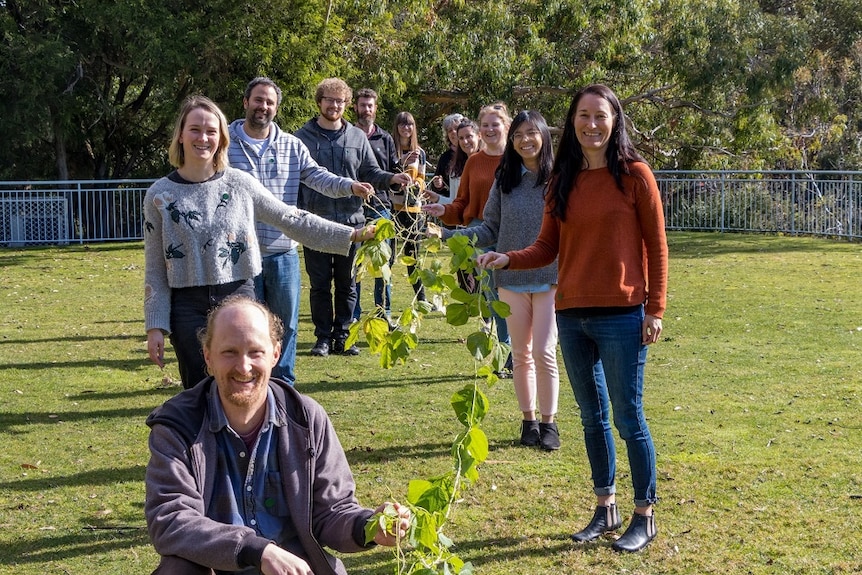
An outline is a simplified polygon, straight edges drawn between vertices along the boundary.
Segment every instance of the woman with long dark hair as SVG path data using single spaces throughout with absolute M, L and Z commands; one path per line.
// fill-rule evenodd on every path
M 668 255 L 660 193 L 650 168 L 635 149 L 627 134 L 625 117 L 619 98 L 605 85 L 595 84 L 578 91 L 571 103 L 551 175 L 545 213 L 539 238 L 528 248 L 504 253 L 489 252 L 479 257 L 479 264 L 486 268 L 515 270 L 550 264 L 557 256 L 560 273 L 556 299 L 556 316 L 563 359 L 580 412 L 597 505 L 591 522 L 571 537 L 577 541 L 591 541 L 623 525 L 616 507 L 616 455 L 610 415 L 627 448 L 633 486 L 634 514 L 624 534 L 611 545 L 617 551 L 636 552 L 647 546 L 657 533 L 652 505 L 657 501 L 655 451 L 643 408 L 644 371 L 648 346 L 659 339 L 666 302 Z
M 541 268 L 529 270 L 495 270 L 494 277 L 500 300 L 510 306 L 510 314 L 506 319 L 511 339 L 514 388 L 522 416 L 520 443 L 525 446 L 538 447 L 548 451 L 560 448 L 558 427 L 554 420 L 558 408 L 559 378 L 556 356 L 557 332 L 554 320 L 554 303 L 557 279 L 557 264 L 553 262 Z M 478 248 L 496 245 L 499 250 L 519 250 L 531 245 L 539 234 L 545 206 L 544 194 L 553 164 L 550 132 L 544 117 L 536 111 L 522 111 L 513 120 L 507 136 L 507 143 L 496 172 L 496 178 L 484 208 L 482 223 L 465 231 L 443 231 L 444 238 L 460 232 L 475 235 Z M 537 401 L 541 412 L 541 422 L 536 419 Z

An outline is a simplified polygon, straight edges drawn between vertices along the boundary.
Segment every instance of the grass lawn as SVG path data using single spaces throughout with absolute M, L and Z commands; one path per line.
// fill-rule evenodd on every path
M 651 347 L 647 371 L 646 408 L 657 450 L 660 502 L 656 508 L 659 538 L 641 554 L 619 555 L 610 551 L 610 539 L 578 546 L 567 537 L 590 520 L 594 503 L 576 408 L 563 369 L 559 421 L 563 449 L 552 454 L 516 447 L 520 418 L 510 381 L 502 381 L 488 391 L 492 410 L 484 425 L 492 452 L 447 527 L 461 557 L 474 563 L 478 574 L 847 574 L 862 573 L 862 250 L 858 244 L 817 239 L 748 235 L 672 233 L 669 305 L 662 342 Z M 147 457 L 145 415 L 178 390 L 162 383 L 164 375 L 147 360 L 142 318 L 143 251 L 140 243 L 0 250 L 0 574 L 145 574 L 154 568 L 158 559 L 149 544 L 143 517 L 143 476 Z M 441 473 L 449 464 L 448 450 L 459 428 L 448 402 L 451 394 L 472 378 L 473 364 L 461 340 L 473 327 L 451 328 L 438 312 L 424 319 L 419 346 L 407 364 L 384 372 L 366 349 L 359 357 L 312 358 L 307 353 L 314 341 L 305 295 L 297 365 L 299 389 L 320 401 L 329 411 L 355 472 L 360 501 L 371 506 L 388 497 L 403 499 L 408 480 Z M 387 550 L 344 557 L 351 573 L 371 575 L 393 573 Z M 631 512 L 631 490 L 625 448 L 620 447 L 618 498 L 625 519 Z M 395 304 L 403 304 L 410 290 L 402 265 L 396 267 Z M 371 282 L 366 282 L 362 303 L 371 307 Z M 168 376 L 177 377 L 175 364 L 168 364 Z

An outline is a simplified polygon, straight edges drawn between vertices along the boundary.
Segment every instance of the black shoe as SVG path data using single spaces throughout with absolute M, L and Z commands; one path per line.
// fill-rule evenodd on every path
M 578 542 L 585 542 L 592 541 L 604 534 L 615 530 L 621 527 L 622 523 L 615 502 L 607 506 L 597 506 L 592 519 L 588 525 L 582 530 L 570 536 L 572 539 Z
M 319 338 L 310 352 L 312 356 L 323 357 L 327 357 L 330 352 L 330 343 L 328 339 Z
M 657 534 L 654 515 L 642 515 L 634 512 L 630 524 L 622 536 L 613 543 L 612 547 L 614 551 L 623 552 L 637 552 L 641 550 L 649 544 L 654 539 Z
M 539 423 L 535 420 L 522 420 L 522 428 L 520 442 L 521 445 L 531 447 L 535 447 L 539 445 L 540 439 Z
M 539 445 L 543 450 L 550 451 L 558 450 L 560 446 L 559 432 L 556 423 L 539 423 L 540 441 Z
M 356 356 L 360 354 L 360 351 L 356 345 L 353 345 L 348 348 L 345 348 L 345 340 L 333 340 L 332 345 L 332 353 L 340 355 Z

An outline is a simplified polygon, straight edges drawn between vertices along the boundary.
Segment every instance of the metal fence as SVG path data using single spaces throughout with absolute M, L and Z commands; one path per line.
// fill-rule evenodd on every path
M 852 239 L 862 239 L 862 172 L 807 171 L 656 171 L 656 176 L 664 204 L 667 229 L 736 232 L 759 232 L 825 236 Z M 34 244 L 60 244 L 141 240 L 143 232 L 142 202 L 147 188 L 155 180 L 34 181 L 0 182 L 0 246 L 20 246 Z
M 142 209 L 145 192 L 154 179 L 140 180 L 39 181 L 14 181 L 0 182 L 0 245 L 15 246 L 34 244 L 60 244 L 134 240 L 142 239 L 143 213 Z
M 862 239 L 862 172 L 814 171 L 720 171 L 706 172 L 684 171 L 655 172 L 663 200 L 667 229 L 754 232 L 765 232 L 836 237 L 851 239 Z

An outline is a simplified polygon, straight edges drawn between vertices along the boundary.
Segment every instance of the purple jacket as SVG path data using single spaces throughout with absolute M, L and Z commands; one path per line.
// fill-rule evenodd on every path
M 238 571 L 250 566 L 259 567 L 263 550 L 271 541 L 256 534 L 253 528 L 216 523 L 205 515 L 212 498 L 217 444 L 210 427 L 209 406 L 216 391 L 213 378 L 208 379 L 168 400 L 148 416 L 150 459 L 146 472 L 146 494 L 145 509 L 150 538 L 156 550 L 163 558 L 159 573 L 173 572 L 165 566 L 188 562 L 222 571 Z M 318 403 L 279 380 L 269 380 L 275 397 L 278 417 L 285 424 L 275 428 L 280 433 L 278 458 L 290 513 L 308 562 L 316 575 L 347 575 L 343 563 L 324 550 L 324 546 L 345 553 L 369 549 L 364 543 L 364 527 L 373 510 L 361 507 L 355 497 L 355 483 L 342 447 L 325 411 Z

